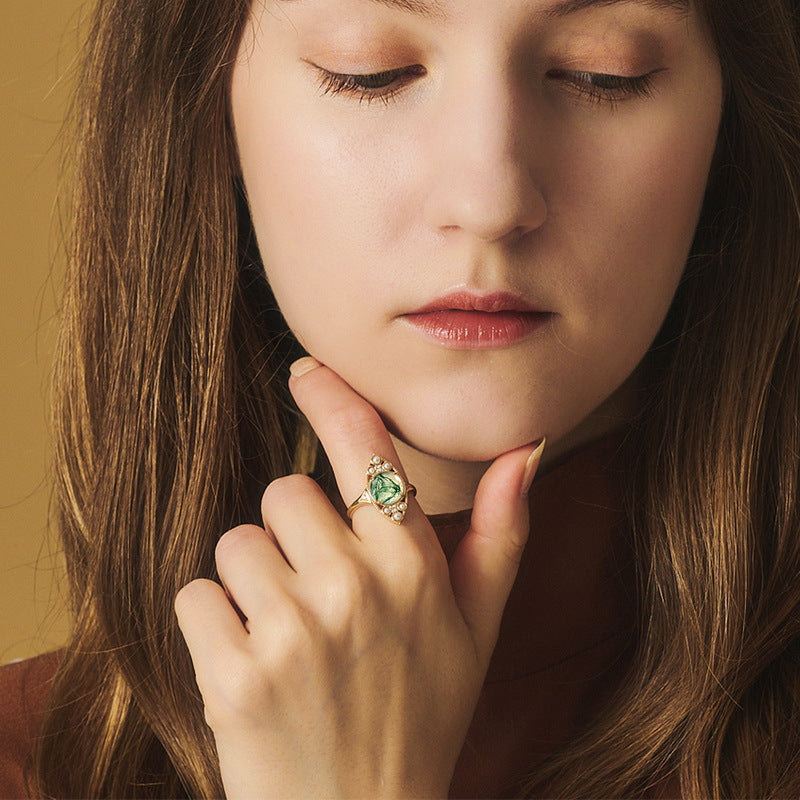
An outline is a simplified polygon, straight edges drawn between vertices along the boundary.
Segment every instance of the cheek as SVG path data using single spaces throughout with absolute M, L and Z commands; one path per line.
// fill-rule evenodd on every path
M 604 339 L 615 332 L 627 349 L 647 350 L 668 310 L 684 268 L 698 220 L 716 137 L 718 118 L 707 106 L 694 109 L 668 109 L 643 121 L 605 149 L 605 156 L 588 159 L 570 193 L 573 200 L 570 221 L 583 234 L 574 238 L 576 297 L 582 308 L 575 318 L 580 328 L 578 336 L 586 342 L 589 329 Z
M 364 147 L 350 135 L 342 128 L 315 120 L 315 109 L 298 104 L 288 88 L 270 95 L 242 96 L 236 122 L 240 157 L 255 231 L 270 285 L 286 319 L 302 343 L 305 336 L 330 340 L 352 335 L 352 325 L 364 296 L 379 296 L 387 290 L 386 278 L 373 254 L 392 252 L 393 234 L 386 225 L 400 226 L 388 177 L 395 172 L 388 159 L 373 147 L 367 159 Z M 318 328 L 324 327 L 326 335 L 320 338 Z

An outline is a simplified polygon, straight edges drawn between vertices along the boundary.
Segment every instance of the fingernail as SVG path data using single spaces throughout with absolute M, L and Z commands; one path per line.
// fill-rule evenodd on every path
M 521 491 L 521 496 L 525 496 L 529 490 L 546 444 L 546 437 L 543 437 L 541 441 L 534 451 L 529 456 L 526 462 Z
M 299 377 L 317 367 L 321 366 L 321 363 L 311 356 L 306 356 L 297 360 L 290 365 L 290 372 L 292 376 Z

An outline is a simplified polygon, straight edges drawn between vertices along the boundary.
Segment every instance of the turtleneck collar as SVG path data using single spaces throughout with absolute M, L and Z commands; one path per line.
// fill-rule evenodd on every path
M 606 703 L 623 678 L 632 653 L 635 612 L 635 573 L 629 527 L 622 500 L 627 474 L 626 429 L 613 432 L 565 456 L 535 479 L 529 495 L 531 531 L 516 580 L 505 608 L 498 639 L 472 723 L 451 784 L 451 797 L 514 797 L 523 775 L 589 722 Z M 470 509 L 430 518 L 449 557 L 469 526 Z

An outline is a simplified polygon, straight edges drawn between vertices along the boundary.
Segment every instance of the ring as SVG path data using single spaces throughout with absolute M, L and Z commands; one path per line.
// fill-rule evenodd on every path
M 365 505 L 373 505 L 392 522 L 397 525 L 401 524 L 408 508 L 407 499 L 410 493 L 416 493 L 416 487 L 406 483 L 390 462 L 377 455 L 373 455 L 366 473 L 366 487 L 363 493 L 348 506 L 347 511 L 348 518 L 352 518 L 354 511 L 358 508 Z

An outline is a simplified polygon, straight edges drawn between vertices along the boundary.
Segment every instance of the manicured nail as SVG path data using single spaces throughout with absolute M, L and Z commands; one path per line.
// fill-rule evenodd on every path
M 525 496 L 529 490 L 542 456 L 546 442 L 546 437 L 543 437 L 541 441 L 534 451 L 528 457 L 525 468 L 521 491 L 521 496 Z
M 306 356 L 297 360 L 290 365 L 290 372 L 292 376 L 299 377 L 315 368 L 321 366 L 321 363 L 311 356 Z

